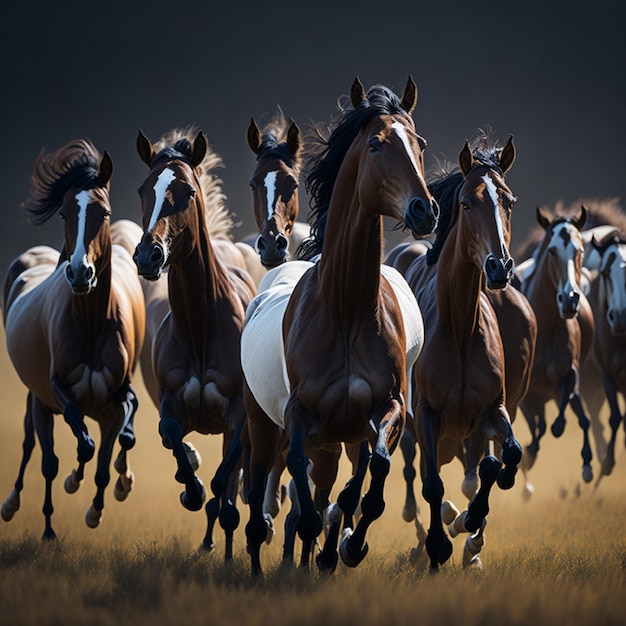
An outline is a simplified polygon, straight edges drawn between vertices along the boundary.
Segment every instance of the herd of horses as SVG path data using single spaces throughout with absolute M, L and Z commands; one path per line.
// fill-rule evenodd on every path
M 182 506 L 195 512 L 205 506 L 208 527 L 200 548 L 212 551 L 215 523 L 225 532 L 225 560 L 233 558 L 233 534 L 240 522 L 237 499 L 250 506 L 245 531 L 253 576 L 262 576 L 261 546 L 275 533 L 273 521 L 283 503 L 282 475 L 288 470 L 291 509 L 285 517 L 283 561 L 293 563 L 296 537 L 301 539 L 300 566 L 308 569 L 321 533 L 325 538 L 314 562 L 330 574 L 340 561 L 355 568 L 368 554 L 367 529 L 383 512 L 385 483 L 396 447 L 403 453 L 406 488 L 403 518 L 416 524 L 419 552 L 425 549 L 433 572 L 453 554 L 450 538 L 467 533 L 462 564 L 479 568 L 491 488 L 510 489 L 521 467 L 528 495 L 534 490 L 528 478 L 546 430 L 545 405 L 555 400 L 559 413 L 550 430 L 556 438 L 564 432 L 566 406 L 573 408 L 582 431 L 582 478 L 593 481 L 590 428 L 600 460 L 600 477 L 613 471 L 618 426 L 626 424 L 618 396 L 626 392 L 626 217 L 615 202 L 599 202 L 553 212 L 537 209 L 538 230 L 531 233 L 514 261 L 510 250 L 512 209 L 516 199 L 505 179 L 517 156 L 512 136 L 503 146 L 484 133 L 462 147 L 456 165 L 448 164 L 427 181 L 424 163 L 425 142 L 412 118 L 418 91 L 410 76 L 400 96 L 381 84 L 366 90 L 356 77 L 347 102 L 323 133 L 316 127 L 306 142 L 297 124 L 280 113 L 261 129 L 252 117 L 246 139 L 256 161 L 250 184 L 258 233 L 246 241 L 232 241 L 233 224 L 215 168 L 222 163 L 198 128 L 173 129 L 154 143 L 139 130 L 136 149 L 148 172 L 140 188 L 141 226 L 127 219 L 112 222 L 109 200 L 112 159 L 83 138 L 36 159 L 26 211 L 37 225 L 60 213 L 66 236 L 60 252 L 48 246 L 31 247 L 12 262 L 3 281 L 2 308 L 9 356 L 28 393 L 24 423 L 23 455 L 16 481 L 0 512 L 7 522 L 18 512 L 26 467 L 38 438 L 45 481 L 45 539 L 52 539 L 52 484 L 60 465 L 53 448 L 53 416 L 61 413 L 77 439 L 77 465 L 64 482 L 67 493 L 78 490 L 96 447 L 83 418 L 96 420 L 101 432 L 95 477 L 96 492 L 85 519 L 92 529 L 99 525 L 116 441 L 114 497 L 124 501 L 135 483 L 127 457 L 135 442 L 133 421 L 139 405 L 132 381 L 138 364 L 149 396 L 159 413 L 159 435 L 175 458 Z M 197 473 L 201 456 L 185 437 L 192 432 L 223 435 L 222 457 L 207 492 Z M 464 511 L 446 499 L 440 468 L 457 457 L 463 465 Z M 385 252 L 383 219 L 396 220 L 412 237 Z M 418 447 L 422 494 L 430 509 L 429 529 L 422 527 L 414 490 Z M 529 426 L 532 441 L 523 449 L 512 430 L 519 407 Z M 308 225 L 298 221 L 301 171 L 310 198 Z M 352 466 L 350 481 L 332 498 L 343 452 Z M 606 443 L 598 414 L 606 398 L 610 412 L 610 437 Z

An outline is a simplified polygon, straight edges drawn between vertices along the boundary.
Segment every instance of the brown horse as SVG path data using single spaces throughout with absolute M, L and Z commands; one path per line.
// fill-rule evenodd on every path
M 139 274 L 150 280 L 157 280 L 165 267 L 167 272 L 169 307 L 151 338 L 154 377 L 158 385 L 160 418 L 159 429 L 164 447 L 172 450 L 178 466 L 176 479 L 185 485 L 180 501 L 188 510 L 199 510 L 205 498 L 204 486 L 195 473 L 199 462 L 198 453 L 182 439 L 189 432 L 224 434 L 223 459 L 211 483 L 214 496 L 206 505 L 207 531 L 201 546 L 210 551 L 214 546 L 212 535 L 214 523 L 218 519 L 226 535 L 225 559 L 231 559 L 233 534 L 240 520 L 236 505 L 237 470 L 241 454 L 240 436 L 245 423 L 242 389 L 243 377 L 240 361 L 240 338 L 245 310 L 256 289 L 250 275 L 239 266 L 228 264 L 223 259 L 238 258 L 236 246 L 225 237 L 215 236 L 229 220 L 219 182 L 212 171 L 220 159 L 209 149 L 205 134 L 188 129 L 169 132 L 154 146 L 140 130 L 137 141 L 138 154 L 150 170 L 140 189 L 144 234 L 133 255 Z M 164 311 L 162 294 L 149 304 L 156 315 Z
M 539 449 L 541 439 L 546 432 L 545 405 L 550 399 L 558 403 L 558 415 L 551 428 L 552 434 L 560 438 L 565 426 L 565 409 L 569 404 L 573 408 L 583 432 L 583 446 L 581 452 L 583 463 L 583 481 L 590 482 L 593 476 L 591 465 L 592 454 L 589 442 L 589 421 L 582 404 L 579 389 L 580 371 L 591 349 L 594 330 L 594 321 L 591 307 L 580 286 L 583 263 L 583 241 L 581 231 L 585 223 L 586 211 L 582 206 L 578 216 L 554 216 L 550 218 L 537 207 L 537 221 L 544 230 L 544 237 L 532 257 L 523 263 L 516 272 L 522 279 L 521 288 L 531 304 L 537 318 L 538 328 L 535 358 L 528 392 L 520 406 L 529 426 L 532 439 L 525 451 L 524 466 L 525 472 L 532 467 Z
M 422 154 L 426 143 L 416 132 L 411 114 L 417 99 L 416 85 L 410 78 L 400 99 L 388 88 L 376 85 L 366 93 L 358 78 L 351 87 L 351 107 L 346 109 L 312 161 L 307 183 L 313 199 L 312 238 L 304 253 L 321 253 L 320 260 L 304 272 L 283 305 L 282 332 L 271 345 L 283 345 L 286 396 L 280 405 L 285 412 L 268 416 L 284 427 L 288 442 L 287 466 L 294 480 L 300 512 L 296 527 L 303 544 L 301 566 L 308 568 L 312 547 L 323 526 L 310 492 L 307 467 L 313 460 L 312 478 L 318 489 L 328 488 L 334 480 L 341 443 L 361 444 L 361 456 L 355 477 L 339 496 L 339 517 L 352 514 L 369 461 L 371 485 L 361 504 L 362 516 L 354 531 L 346 530 L 339 552 L 345 564 L 356 567 L 366 555 L 365 531 L 384 511 L 383 490 L 392 455 L 404 427 L 407 391 L 407 330 L 411 323 L 403 314 L 390 279 L 381 274 L 383 214 L 404 221 L 414 233 L 429 235 L 436 223 L 438 209 L 424 182 Z M 254 386 L 268 368 L 261 363 L 247 380 L 254 395 L 247 404 L 251 445 L 250 520 L 246 528 L 253 573 L 261 573 L 260 547 L 267 533 L 262 507 L 265 477 L 275 462 L 279 442 L 273 422 L 258 408 L 272 403 L 260 401 L 265 385 Z M 330 570 L 335 567 L 337 535 L 333 531 L 334 550 L 324 551 L 319 567 Z M 398 291 L 405 290 L 412 303 L 413 326 L 422 327 L 418 306 L 398 273 Z M 420 342 L 409 361 L 414 361 L 421 347 L 421 333 L 417 333 Z M 330 479 L 323 474 L 326 466 Z
M 503 178 L 515 160 L 515 149 L 511 137 L 503 148 L 478 147 L 472 151 L 466 142 L 459 156 L 461 174 L 456 181 L 450 180 L 448 193 L 453 195 L 453 211 L 447 216 L 443 212 L 436 241 L 427 255 L 417 258 L 408 269 L 406 276 L 422 308 L 425 330 L 424 348 L 413 369 L 413 407 L 421 456 L 422 493 L 430 508 L 430 525 L 425 543 L 433 572 L 451 556 L 452 546 L 442 527 L 443 483 L 439 474 L 440 467 L 458 454 L 460 441 L 473 443 L 466 463 L 469 468 L 480 458 L 480 487 L 465 511 L 450 521 L 452 534 L 459 532 L 481 533 L 489 507 L 488 495 L 495 482 L 503 489 L 511 488 L 523 452 L 513 433 L 505 398 L 505 354 L 497 317 L 486 290 L 501 290 L 507 287 L 512 275 L 513 261 L 508 253 L 511 212 L 515 199 Z M 484 439 L 492 440 L 501 446 L 504 465 L 493 455 L 484 456 Z M 437 271 L 429 270 L 428 265 L 437 262 Z M 441 372 L 445 372 L 445 384 L 442 384 Z
M 302 142 L 300 129 L 293 120 L 287 121 L 281 110 L 261 131 L 252 117 L 247 133 L 248 146 L 256 156 L 255 168 L 250 181 L 253 197 L 253 210 L 258 233 L 253 245 L 260 257 L 261 263 L 267 269 L 277 266 L 294 256 L 298 246 L 309 233 L 308 225 L 296 221 L 299 213 L 299 196 L 298 191 L 302 154 Z
M 41 224 L 59 212 L 64 221 L 65 241 L 61 254 L 48 247 L 32 247 L 12 263 L 5 278 L 3 311 L 8 351 L 18 375 L 28 389 L 22 461 L 15 487 L 2 506 L 2 517 L 8 522 L 19 508 L 24 472 L 34 446 L 36 433 L 42 448 L 42 470 L 46 483 L 44 507 L 45 524 L 44 539 L 54 539 L 56 535 L 52 527 L 52 483 L 58 472 L 58 461 L 53 448 L 53 416 L 62 413 L 77 439 L 77 466 L 65 482 L 66 491 L 74 493 L 83 479 L 85 465 L 95 454 L 95 446 L 84 422 L 85 414 L 97 421 L 102 433 L 95 476 L 96 494 L 86 514 L 86 524 L 93 529 L 98 526 L 104 506 L 104 491 L 110 480 L 110 465 L 115 439 L 118 434 L 121 449 L 113 465 L 120 475 L 115 487 L 115 498 L 123 501 L 131 490 L 134 478 L 127 465 L 127 452 L 135 443 L 133 420 L 138 404 L 131 380 L 144 337 L 145 311 L 141 289 L 129 249 L 114 242 L 126 240 L 127 221 L 110 225 L 109 181 L 112 173 L 112 162 L 107 152 L 102 156 L 88 140 L 76 140 L 50 154 L 41 153 L 34 166 L 31 193 L 25 205 L 34 223 Z

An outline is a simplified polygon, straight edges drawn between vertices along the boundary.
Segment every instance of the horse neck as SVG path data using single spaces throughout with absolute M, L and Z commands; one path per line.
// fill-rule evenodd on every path
M 541 334 L 541 331 L 548 328 L 546 325 L 548 320 L 552 318 L 556 321 L 561 320 L 556 305 L 556 290 L 557 286 L 549 270 L 548 263 L 548 251 L 542 250 L 536 257 L 536 266 L 532 273 L 523 284 L 523 291 L 534 311 L 538 321 L 538 330 Z
M 185 229 L 184 237 L 190 237 L 189 250 L 181 259 L 171 263 L 168 273 L 168 286 L 170 297 L 170 306 L 174 322 L 181 331 L 189 334 L 190 341 L 196 342 L 197 333 L 217 330 L 216 320 L 219 309 L 229 295 L 229 281 L 224 269 L 217 259 L 207 229 L 204 212 L 204 203 L 198 194 L 194 213 L 198 222 Z
M 366 220 L 360 215 L 358 199 L 352 192 L 356 185 L 336 182 L 335 188 L 351 191 L 333 192 L 325 232 L 325 236 L 320 263 L 321 281 L 321 288 L 331 309 L 334 309 L 337 315 L 348 323 L 364 314 L 372 314 L 378 310 L 380 298 L 380 267 L 382 259 L 382 216 Z
M 462 226 L 458 220 L 449 233 L 437 263 L 437 305 L 440 321 L 450 328 L 459 345 L 466 345 L 470 338 L 476 330 L 479 322 L 480 302 L 483 283 L 483 276 L 482 271 L 469 257 L 464 254 L 465 245 L 462 239 Z

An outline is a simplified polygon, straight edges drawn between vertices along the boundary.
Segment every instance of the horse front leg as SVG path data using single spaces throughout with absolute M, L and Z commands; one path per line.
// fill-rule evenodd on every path
M 23 488 L 23 481 L 26 467 L 31 457 L 35 444 L 35 434 L 32 414 L 31 399 L 32 391 L 27 394 L 27 403 L 24 419 L 24 438 L 22 446 L 23 452 L 17 479 L 11 492 L 4 502 L 1 508 L 1 515 L 3 520 L 7 522 L 11 520 L 20 507 L 20 494 Z
M 563 434 L 566 424 L 565 415 L 565 411 L 576 385 L 576 371 L 572 368 L 565 377 L 560 381 L 559 385 L 558 414 L 551 427 L 551 431 L 554 437 L 558 438 Z
M 416 437 L 414 433 L 414 424 L 412 419 L 410 419 L 401 437 L 399 446 L 401 451 L 404 462 L 403 473 L 406 488 L 405 501 L 402 511 L 402 517 L 404 521 L 411 522 L 417 519 L 418 511 L 417 503 L 414 490 L 414 483 L 417 473 L 414 464 L 416 456 L 416 450 L 417 446 Z
M 101 519 L 104 506 L 104 492 L 110 481 L 110 464 L 114 445 L 116 437 L 119 431 L 119 420 L 110 418 L 108 423 L 103 425 L 101 421 L 101 441 L 98 453 L 97 466 L 95 476 L 96 494 L 92 502 L 85 515 L 85 520 L 88 527 L 94 529 L 99 525 Z
M 377 427 L 377 438 L 369 464 L 371 478 L 370 487 L 361 502 L 362 516 L 352 534 L 348 529 L 344 529 L 344 536 L 340 545 L 340 555 L 344 564 L 354 568 L 363 561 L 368 551 L 368 546 L 365 540 L 367 530 L 372 523 L 381 516 L 385 508 L 384 495 L 384 485 L 390 470 L 391 462 L 391 454 L 399 442 L 405 425 L 405 415 L 403 406 L 398 399 L 392 398 L 389 403 L 382 418 Z
M 133 487 L 135 478 L 133 472 L 129 470 L 127 459 L 127 452 L 134 447 L 136 440 L 134 430 L 134 417 L 138 409 L 138 400 L 134 389 L 129 380 L 122 389 L 122 397 L 120 402 L 123 413 L 123 423 L 118 435 L 118 439 L 121 449 L 114 462 L 114 468 L 119 475 L 114 486 L 114 497 L 119 501 L 123 501 L 126 499 Z
M 583 434 L 583 444 L 581 450 L 581 455 L 583 463 L 582 468 L 582 478 L 587 484 L 593 480 L 593 471 L 591 465 L 592 455 L 589 435 L 590 421 L 585 412 L 577 388 L 571 397 L 570 403 L 578 419 L 579 425 Z
M 190 511 L 200 510 L 206 498 L 206 494 L 203 483 L 195 474 L 195 470 L 191 462 L 195 459 L 196 469 L 199 462 L 199 458 L 193 447 L 183 441 L 183 431 L 178 417 L 184 410 L 182 404 L 176 397 L 173 392 L 166 391 L 161 398 L 159 430 L 164 448 L 171 450 L 177 462 L 178 469 L 176 473 L 176 480 L 185 485 L 185 490 L 181 492 L 180 497 L 181 504 Z
M 322 531 L 322 519 L 315 507 L 310 490 L 307 472 L 309 462 L 305 450 L 305 433 L 307 418 L 305 411 L 298 399 L 292 395 L 287 405 L 285 413 L 285 422 L 288 427 L 289 441 L 289 451 L 286 458 L 287 467 L 294 481 L 300 509 L 300 516 L 297 522 L 297 530 L 302 543 L 302 550 L 300 568 L 308 569 L 312 549 L 316 539 Z
M 606 372 L 603 372 L 602 377 L 604 390 L 610 411 L 609 424 L 611 431 L 610 438 L 606 448 L 605 456 L 601 466 L 601 473 L 598 482 L 602 476 L 608 476 L 612 473 L 615 463 L 614 453 L 617 433 L 622 420 L 622 416 L 619 405 L 616 387 L 612 376 Z

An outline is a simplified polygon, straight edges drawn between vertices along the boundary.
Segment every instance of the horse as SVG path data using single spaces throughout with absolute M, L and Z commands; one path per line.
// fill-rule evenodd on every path
M 254 355 L 262 341 L 247 322 L 242 337 L 242 362 L 249 391 L 246 396 L 250 445 L 250 518 L 245 530 L 253 574 L 261 575 L 260 547 L 268 532 L 262 509 L 266 478 L 280 451 L 281 428 L 289 446 L 285 461 L 295 484 L 299 509 L 297 531 L 303 545 L 299 566 L 308 570 L 313 545 L 323 525 L 310 491 L 308 469 L 312 460 L 311 477 L 317 488 L 327 490 L 334 482 L 342 442 L 360 447 L 356 473 L 338 498 L 326 544 L 317 561 L 318 568 L 331 572 L 337 564 L 338 521 L 353 514 L 369 464 L 371 485 L 361 502 L 362 515 L 355 529 L 345 528 L 339 550 L 343 563 L 355 568 L 365 557 L 368 549 L 365 537 L 369 525 L 383 513 L 383 491 L 392 453 L 404 428 L 408 390 L 406 370 L 420 352 L 423 327 L 418 305 L 402 277 L 391 268 L 389 275 L 381 273 L 383 214 L 402 221 L 416 234 L 428 235 L 436 225 L 438 208 L 426 186 L 423 171 L 425 140 L 417 134 L 411 115 L 417 100 L 417 87 L 410 76 L 400 98 L 388 88 L 377 84 L 366 92 L 358 77 L 351 85 L 350 105 L 340 114 L 329 137 L 323 139 L 308 161 L 307 187 L 311 195 L 311 239 L 302 243 L 298 256 L 307 261 L 319 254 L 319 259 L 302 273 L 275 311 L 273 341 L 263 334 L 265 346 L 279 349 L 272 366 Z M 272 307 L 271 295 L 257 309 L 256 319 L 261 319 L 261 307 Z M 278 380 L 282 371 L 283 385 L 264 385 L 264 380 Z
M 447 181 L 454 208 L 449 215 L 442 212 L 435 242 L 427 254 L 415 258 L 405 275 L 421 307 L 425 329 L 423 352 L 413 367 L 413 412 L 419 449 L 423 496 L 430 507 L 430 524 L 425 541 L 432 573 L 451 557 L 452 545 L 443 528 L 443 521 L 447 522 L 452 536 L 469 531 L 479 544 L 489 508 L 489 493 L 495 482 L 502 489 L 511 489 L 522 454 L 521 446 L 514 436 L 505 398 L 505 352 L 497 317 L 486 291 L 507 289 L 512 276 L 513 261 L 509 253 L 511 212 L 515 199 L 504 178 L 515 161 L 515 147 L 511 136 L 503 147 L 478 146 L 473 150 L 466 141 L 458 158 L 461 174 Z M 461 442 L 473 443 L 466 452 L 466 465 L 470 467 L 480 458 L 480 487 L 463 513 L 450 515 L 443 505 L 444 485 L 439 473 L 441 466 L 457 455 Z M 484 455 L 484 440 L 493 440 L 501 449 L 502 462 L 493 455 Z M 445 385 L 441 378 L 442 371 L 445 375 Z
M 156 282 L 166 269 L 168 306 L 163 304 L 164 288 L 160 288 L 148 306 L 160 320 L 148 324 L 154 333 L 151 337 L 152 370 L 159 396 L 153 399 L 160 412 L 159 431 L 164 448 L 172 450 L 177 463 L 176 480 L 186 485 L 179 499 L 187 510 L 198 511 L 205 501 L 205 488 L 195 472 L 200 462 L 198 453 L 183 437 L 193 431 L 205 434 L 223 434 L 223 458 L 211 482 L 213 497 L 206 503 L 207 531 L 200 547 L 208 551 L 214 549 L 213 528 L 218 518 L 226 537 L 225 560 L 232 559 L 233 534 L 239 523 L 239 513 L 236 507 L 238 475 L 242 446 L 240 439 L 245 423 L 240 355 L 240 340 L 245 311 L 256 290 L 254 282 L 242 265 L 226 262 L 239 259 L 237 246 L 222 233 L 230 224 L 220 183 L 213 170 L 222 161 L 210 148 L 203 131 L 190 128 L 167 132 L 154 146 L 142 131 L 138 133 L 137 152 L 150 171 L 139 189 L 142 211 L 143 235 L 136 248 L 134 259 L 139 275 Z
M 104 492 L 110 480 L 110 465 L 116 436 L 121 448 L 113 464 L 119 475 L 113 495 L 120 501 L 126 499 L 134 484 L 134 475 L 128 468 L 127 453 L 135 444 L 133 420 L 138 407 L 132 376 L 144 338 L 145 310 L 141 287 L 126 243 L 129 220 L 110 224 L 109 186 L 114 165 L 107 151 L 102 156 L 89 140 L 77 139 L 51 153 L 41 152 L 34 165 L 30 195 L 24 206 L 34 224 L 42 224 L 57 213 L 63 218 L 65 238 L 61 253 L 48 246 L 33 246 L 13 261 L 8 269 L 3 288 L 3 314 L 8 352 L 16 372 L 28 390 L 24 427 L 23 454 L 17 481 L 1 510 L 3 520 L 10 521 L 19 507 L 25 469 L 35 445 L 35 433 L 42 447 L 42 472 L 45 479 L 45 496 L 43 510 L 45 521 L 44 540 L 57 539 L 52 524 L 52 484 L 58 472 L 58 460 L 53 447 L 54 415 L 61 413 L 77 439 L 77 466 L 65 480 L 65 490 L 73 494 L 83 481 L 85 464 L 93 458 L 96 449 L 83 418 L 88 415 L 98 423 L 101 435 L 95 479 L 96 493 L 85 517 L 88 527 L 95 528 L 100 524 L 104 506 Z
M 590 259 L 586 263 L 587 267 L 593 271 L 589 300 L 594 312 L 595 328 L 591 364 L 583 372 L 583 380 L 586 386 L 593 382 L 592 367 L 599 374 L 610 411 L 609 421 L 610 436 L 601 465 L 601 471 L 596 487 L 602 476 L 610 476 L 615 465 L 615 447 L 617 432 L 621 423 L 626 430 L 626 418 L 620 408 L 618 397 L 626 398 L 626 234 L 613 226 L 607 232 L 605 226 L 594 228 L 590 243 L 595 255 L 589 254 Z M 585 398 L 585 386 L 581 385 L 582 394 Z M 602 237 L 597 233 L 602 229 Z
M 528 299 L 536 315 L 538 328 L 535 357 L 528 393 L 520 405 L 531 432 L 531 443 L 525 448 L 524 463 L 525 474 L 533 467 L 540 445 L 540 441 L 546 431 L 545 404 L 552 399 L 558 404 L 558 414 L 551 428 L 552 435 L 560 438 L 565 428 L 565 409 L 570 404 L 577 417 L 584 436 L 581 454 L 583 462 L 582 476 L 585 483 L 593 479 L 591 464 L 592 454 L 588 434 L 590 422 L 582 403 L 579 387 L 580 372 L 590 352 L 594 331 L 594 319 L 591 307 L 580 286 L 583 269 L 583 239 L 581 234 L 587 215 L 585 207 L 581 206 L 579 213 L 573 216 L 556 215 L 549 217 L 537 206 L 536 219 L 544 231 L 544 236 L 532 257 L 516 267 L 516 273 L 521 281 L 521 289 Z
M 299 198 L 298 191 L 303 147 L 300 129 L 293 119 L 287 120 L 280 110 L 269 123 L 260 129 L 252 117 L 247 132 L 247 143 L 252 152 L 256 155 L 255 168 L 249 182 L 253 197 L 253 208 L 258 234 L 254 240 L 253 245 L 264 268 L 270 269 L 294 257 L 295 252 L 302 241 L 310 233 L 307 224 L 296 221 L 299 213 Z

